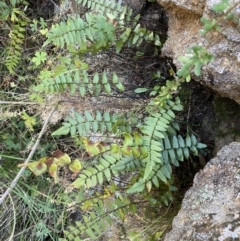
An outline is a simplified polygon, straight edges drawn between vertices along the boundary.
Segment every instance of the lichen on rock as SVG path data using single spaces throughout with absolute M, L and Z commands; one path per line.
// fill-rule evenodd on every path
M 174 219 L 172 226 L 173 229 L 166 235 L 165 241 L 204 241 L 211 240 L 215 241 L 240 240 L 240 171 L 240 143 L 234 142 L 229 145 L 222 148 L 214 158 L 206 165 L 204 169 L 197 173 L 194 179 L 193 187 L 188 190 L 182 203 L 182 207 L 178 214 Z

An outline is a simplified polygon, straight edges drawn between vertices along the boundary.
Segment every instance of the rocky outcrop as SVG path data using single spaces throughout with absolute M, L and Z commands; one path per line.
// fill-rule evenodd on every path
M 215 241 L 240 240 L 240 156 L 240 143 L 234 142 L 220 150 L 215 158 L 210 161 L 203 170 L 195 175 L 193 187 L 186 193 L 182 203 L 182 207 L 178 214 L 174 219 L 172 227 L 173 229 L 166 236 L 165 241 L 206 241 L 208 240 Z
M 173 58 L 175 64 L 178 68 L 182 65 L 178 60 L 179 56 L 183 56 L 187 53 L 187 49 L 196 44 L 201 44 L 208 47 L 209 51 L 214 55 L 215 60 L 203 68 L 202 77 L 196 79 L 205 83 L 209 87 L 221 94 L 222 96 L 231 98 L 240 104 L 240 26 L 239 22 L 229 21 L 226 20 L 221 23 L 221 32 L 211 32 L 204 39 L 199 35 L 199 31 L 202 27 L 200 20 L 202 16 L 208 19 L 219 18 L 219 16 L 213 12 L 212 7 L 221 1 L 215 0 L 158 0 L 158 3 L 166 9 L 169 19 L 169 25 L 168 38 L 162 50 L 163 55 Z M 237 8 L 233 11 L 237 19 L 239 20 L 240 12 L 240 3 Z M 230 0 L 230 2 L 237 2 L 233 0 Z

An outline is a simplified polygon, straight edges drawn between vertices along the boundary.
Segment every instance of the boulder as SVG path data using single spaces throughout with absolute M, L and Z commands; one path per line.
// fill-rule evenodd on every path
M 209 240 L 216 241 L 240 240 L 240 156 L 240 143 L 234 142 L 229 145 L 222 148 L 218 153 L 216 157 L 208 162 L 204 169 L 199 172 L 195 175 L 193 186 L 186 192 L 181 208 L 178 214 L 173 220 L 172 229 L 165 237 L 165 241 L 205 241 Z
M 159 4 L 164 7 L 168 14 L 169 22 L 168 38 L 163 47 L 162 54 L 173 59 L 175 65 L 180 68 L 182 64 L 178 61 L 179 56 L 184 56 L 189 48 L 195 45 L 200 44 L 207 47 L 216 59 L 203 68 L 201 77 L 196 79 L 219 93 L 221 95 L 232 99 L 240 104 L 240 74 L 239 70 L 240 66 L 240 25 L 239 21 L 240 11 L 240 4 L 233 11 L 237 21 L 233 21 L 225 20 L 220 23 L 221 28 L 220 32 L 212 31 L 204 38 L 199 35 L 199 31 L 203 26 L 200 20 L 202 16 L 208 19 L 219 18 L 222 16 L 216 13 L 212 10 L 214 5 L 220 2 L 219 0 L 158 0 Z M 234 0 L 229 0 L 230 2 L 234 2 Z

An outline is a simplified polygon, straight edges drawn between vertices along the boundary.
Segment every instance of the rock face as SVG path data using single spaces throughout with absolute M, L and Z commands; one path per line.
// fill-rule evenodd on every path
M 224 147 L 219 151 L 217 156 L 208 163 L 203 170 L 195 175 L 193 187 L 186 193 L 182 203 L 182 207 L 178 214 L 174 219 L 173 224 L 173 228 L 166 236 L 165 241 L 205 241 L 209 240 L 216 241 L 240 240 L 240 156 L 240 143 L 234 142 L 229 145 Z
M 134 15 L 139 14 L 142 10 L 145 4 L 146 4 L 146 0 L 123 0 L 124 1 L 122 2 L 128 6 L 133 9 L 133 13 Z
M 158 0 L 158 3 L 166 9 L 169 19 L 169 25 L 168 38 L 162 50 L 163 55 L 173 58 L 175 64 L 178 68 L 182 65 L 178 60 L 178 56 L 182 56 L 187 53 L 187 49 L 196 44 L 201 44 L 208 47 L 209 51 L 214 55 L 215 60 L 203 68 L 202 76 L 196 80 L 206 83 L 205 84 L 223 96 L 233 99 L 240 104 L 240 74 L 239 70 L 240 66 L 240 25 L 239 21 L 240 13 L 240 4 L 233 11 L 239 22 L 229 21 L 226 20 L 220 23 L 221 27 L 220 33 L 216 32 L 212 32 L 208 33 L 205 39 L 199 35 L 199 31 L 203 26 L 199 19 L 203 16 L 208 19 L 218 18 L 221 17 L 213 12 L 212 7 L 216 4 L 220 2 L 220 0 Z M 237 2 L 233 0 L 229 0 L 229 2 Z

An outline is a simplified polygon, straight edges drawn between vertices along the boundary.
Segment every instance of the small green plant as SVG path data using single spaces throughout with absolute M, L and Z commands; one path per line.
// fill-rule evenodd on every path
M 42 63 L 44 63 L 47 58 L 47 53 L 45 52 L 36 52 L 35 55 L 35 57 L 33 57 L 32 62 L 37 66 L 38 66 Z
M 183 66 L 177 73 L 178 76 L 184 78 L 188 81 L 191 79 L 190 75 L 192 70 L 194 70 L 194 74 L 199 77 L 201 73 L 201 68 L 202 66 L 207 64 L 213 60 L 214 59 L 213 55 L 208 52 L 208 49 L 200 45 L 195 45 L 188 50 L 189 53 L 185 56 L 183 56 L 179 57 L 179 59 L 183 64 Z M 232 10 L 239 4 L 239 0 L 231 5 L 228 0 L 222 0 L 220 3 L 213 6 L 213 10 L 217 13 L 223 13 L 223 15 L 218 19 L 212 19 L 210 20 L 206 18 L 202 17 L 201 21 L 204 25 L 202 29 L 201 28 L 200 33 L 203 37 L 205 36 L 211 31 L 220 31 L 221 29 L 219 25 L 220 22 L 227 19 L 228 20 L 234 19 L 234 14 L 233 16 Z

